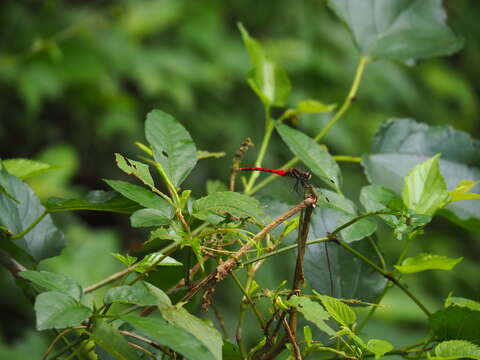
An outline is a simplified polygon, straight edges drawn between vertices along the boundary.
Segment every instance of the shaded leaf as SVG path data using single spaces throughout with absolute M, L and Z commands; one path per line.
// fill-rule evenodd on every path
M 458 258 L 454 259 L 439 255 L 424 253 L 422 253 L 414 257 L 410 257 L 405 259 L 402 263 L 402 265 L 395 265 L 395 268 L 404 274 L 410 274 L 427 270 L 450 270 L 463 260 L 463 257 Z
M 132 227 L 146 227 L 157 226 L 168 225 L 173 216 L 173 210 L 169 204 L 165 202 L 166 207 L 162 210 L 154 209 L 142 209 L 138 210 L 132 214 L 130 218 L 130 222 Z
M 155 160 L 160 164 L 175 187 L 179 186 L 185 179 L 197 163 L 196 148 L 194 143 L 189 133 L 174 117 L 160 110 L 153 110 L 147 116 L 145 124 L 145 134 L 148 141 L 152 147 Z
M 81 322 L 87 319 L 92 313 L 91 309 L 88 308 L 81 304 L 72 297 L 63 293 L 55 291 L 40 293 L 36 298 L 34 306 L 35 310 L 38 330 L 53 329 L 51 328 L 61 329 L 81 324 Z
M 134 352 L 133 347 L 130 346 L 124 336 L 122 335 L 115 329 L 104 320 L 98 318 L 94 324 L 92 333 L 92 337 L 96 344 L 100 346 L 107 351 L 117 359 L 124 360 L 131 360 L 140 359 L 140 357 Z
M 329 314 L 324 310 L 320 304 L 311 300 L 307 297 L 301 296 L 293 296 L 285 303 L 288 305 L 295 308 L 302 313 L 305 319 L 315 324 L 319 329 L 323 331 L 329 335 L 332 335 L 336 332 L 328 326 L 324 321 L 329 319 Z
M 307 135 L 284 124 L 280 124 L 276 126 L 278 132 L 291 151 L 312 171 L 312 173 L 318 176 L 329 186 L 337 190 L 341 185 L 341 178 L 340 169 L 338 165 L 331 155 L 320 145 Z
M 118 192 L 127 198 L 147 208 L 153 208 L 162 211 L 166 212 L 169 206 L 168 202 L 159 196 L 155 194 L 151 191 L 141 186 L 136 185 L 126 182 L 118 180 L 108 180 L 104 179 L 105 182 L 116 191 Z
M 480 311 L 480 303 L 476 301 L 469 299 L 460 297 L 456 297 L 448 296 L 446 300 L 445 301 L 445 307 L 448 307 L 453 305 L 463 307 L 465 307 L 472 310 L 479 311 Z
M 190 360 L 218 360 L 210 350 L 200 341 L 185 330 L 170 324 L 163 319 L 150 317 L 142 317 L 135 315 L 124 315 L 120 317 L 125 321 L 126 321 L 143 334 L 162 345 L 164 345 L 179 353 Z
M 156 295 L 152 292 L 151 288 L 154 285 L 140 281 L 132 285 L 126 285 L 110 288 L 107 292 L 104 297 L 104 303 L 123 303 L 134 304 L 143 306 L 154 305 L 158 305 L 158 299 Z
M 74 280 L 70 277 L 64 275 L 46 271 L 24 271 L 19 273 L 20 276 L 31 281 L 36 284 L 48 290 L 58 291 L 59 292 L 70 295 L 75 299 L 78 300 L 81 298 L 83 291 L 80 285 Z
M 117 166 L 123 171 L 127 174 L 133 175 L 143 182 L 146 185 L 153 189 L 154 183 L 149 170 L 149 166 L 141 162 L 132 160 L 125 157 L 117 153 L 115 155 Z
M 382 210 L 388 210 L 392 205 L 400 203 L 403 207 L 403 202 L 401 198 L 394 191 L 382 186 L 376 185 L 367 185 L 362 188 L 360 194 L 360 201 L 368 213 L 369 212 L 374 212 Z M 392 215 L 379 215 L 379 217 L 392 227 L 395 227 L 400 221 L 396 216 Z
M 38 198 L 28 186 L 15 176 L 8 174 L 3 168 L 0 172 L 0 185 L 4 188 L 6 192 L 14 197 L 16 201 L 0 193 L 0 223 L 7 228 L 14 234 L 17 234 L 28 228 L 36 219 L 44 213 L 45 209 L 40 203 Z M 50 215 L 47 215 L 29 232 L 20 239 L 15 240 L 14 244 L 24 250 L 37 261 L 58 255 L 65 246 L 65 240 L 62 232 L 56 228 Z
M 51 198 L 43 204 L 48 210 L 51 213 L 65 211 L 85 210 L 114 212 L 119 213 L 130 214 L 141 208 L 139 204 L 131 200 L 116 192 L 112 191 L 107 192 L 99 190 L 88 192 L 86 199 L 69 199 Z
M 161 252 L 156 252 L 147 255 L 141 260 L 135 268 L 135 271 L 142 273 L 147 270 L 154 266 L 182 266 L 182 263 L 179 262 L 171 257 L 163 255 Z
M 386 1 L 364 0 L 330 0 L 329 5 L 332 9 L 349 27 L 353 35 L 356 45 L 365 56 L 376 58 L 383 58 L 403 60 L 452 54 L 462 47 L 463 41 L 456 37 L 446 24 L 446 15 L 441 0 L 408 0 Z
M 316 294 L 322 302 L 323 305 L 329 314 L 333 318 L 342 325 L 348 326 L 354 323 L 356 319 L 356 314 L 349 306 L 335 298 L 317 293 Z
M 430 326 L 435 336 L 437 336 L 439 340 L 449 340 L 454 339 L 469 340 L 479 345 L 480 339 L 480 328 L 478 325 L 480 322 L 480 311 L 475 311 L 466 307 L 454 306 L 450 306 L 445 309 L 440 310 L 431 315 L 429 319 Z

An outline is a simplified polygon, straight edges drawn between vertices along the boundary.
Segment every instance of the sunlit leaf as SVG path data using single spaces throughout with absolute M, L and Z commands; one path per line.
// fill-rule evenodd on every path
M 463 257 L 458 258 L 454 259 L 439 255 L 424 253 L 422 253 L 414 257 L 410 257 L 405 259 L 402 263 L 402 265 L 395 265 L 395 268 L 404 274 L 410 274 L 423 271 L 430 270 L 450 270 L 463 260 Z
M 316 294 L 331 317 L 333 317 L 336 321 L 345 326 L 348 326 L 354 323 L 356 319 L 356 314 L 349 306 L 337 299 L 329 296 L 319 294 L 317 291 Z
M 462 180 L 456 186 L 452 191 L 448 191 L 452 202 L 467 200 L 480 199 L 480 194 L 470 192 L 471 189 L 480 182 L 480 181 Z
M 392 344 L 387 341 L 379 339 L 371 339 L 366 343 L 366 348 L 370 351 L 375 354 L 375 359 L 377 360 L 381 358 L 384 354 L 390 351 L 394 348 Z
M 3 165 L 7 172 L 13 175 L 18 177 L 23 180 L 50 170 L 55 169 L 55 167 L 45 163 L 28 159 L 20 158 L 13 159 L 8 159 L 2 160 Z
M 480 311 L 480 302 L 475 301 L 470 299 L 460 297 L 456 297 L 448 296 L 446 300 L 445 301 L 445 307 L 448 307 L 454 305 L 454 306 L 465 307 L 471 310 L 478 311 Z
M 304 100 L 297 104 L 297 111 L 300 113 L 322 113 L 329 112 L 333 111 L 336 107 L 336 104 L 325 104 L 319 101 L 311 99 L 307 100 Z
M 149 209 L 151 208 L 137 210 L 136 212 L 131 215 L 130 220 L 132 227 L 146 227 L 168 225 L 173 215 L 173 210 L 169 204 L 165 202 L 165 206 L 163 210 L 153 209 Z
M 467 359 L 480 359 L 480 346 L 474 344 L 468 341 L 462 340 L 450 340 L 439 343 L 434 350 L 436 356 L 430 356 L 429 359 L 440 360 Z
M 296 308 L 300 312 L 302 313 L 305 319 L 315 324 L 319 329 L 323 331 L 329 335 L 332 335 L 336 332 L 328 326 L 324 321 L 329 319 L 329 314 L 324 310 L 320 304 L 311 300 L 307 297 L 303 296 L 293 296 L 285 303 L 288 305 Z
M 118 192 L 127 198 L 147 208 L 151 208 L 156 209 L 162 211 L 167 211 L 169 204 L 162 198 L 144 187 L 136 185 L 126 182 L 118 180 L 107 180 L 103 180 L 111 187 Z
M 154 183 L 149 170 L 149 166 L 141 162 L 132 160 L 125 157 L 117 153 L 115 155 L 117 165 L 121 170 L 130 175 L 133 175 L 143 182 L 146 185 L 150 187 L 154 187 Z

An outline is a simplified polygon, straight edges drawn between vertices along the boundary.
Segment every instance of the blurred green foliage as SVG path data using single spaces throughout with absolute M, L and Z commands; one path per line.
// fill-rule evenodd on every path
M 155 106 L 175 115 L 191 133 L 199 150 L 227 151 L 227 158 L 203 160 L 196 172 L 187 182 L 197 196 L 205 194 L 206 179 L 227 179 L 232 157 L 244 137 L 249 136 L 258 144 L 263 127 L 262 106 L 244 80 L 249 64 L 236 24 L 238 20 L 267 48 L 269 55 L 284 67 L 292 80 L 291 107 L 304 98 L 315 98 L 329 104 L 341 102 L 350 84 L 358 56 L 348 32 L 322 1 L 276 1 L 166 0 L 74 1 L 48 0 L 40 2 L 24 0 L 0 2 L 0 152 L 2 158 L 17 157 L 33 158 L 61 167 L 56 171 L 33 178 L 29 182 L 40 197 L 58 196 L 67 197 L 73 192 L 82 193 L 87 189 L 106 188 L 99 179 L 117 174 L 113 153 L 134 154 L 133 141 L 141 138 L 145 114 Z M 411 117 L 430 124 L 448 124 L 476 135 L 480 129 L 478 119 L 480 36 L 480 8 L 474 0 L 444 1 L 452 28 L 465 38 L 465 49 L 452 57 L 420 61 L 414 67 L 380 60 L 368 66 L 355 104 L 324 140 L 334 154 L 359 156 L 370 149 L 372 136 L 380 123 L 390 117 Z M 46 261 L 41 267 L 63 273 L 75 270 L 74 263 L 94 260 L 92 274 L 76 273 L 69 274 L 86 286 L 118 269 L 120 264 L 113 258 L 98 260 L 97 255 L 117 251 L 121 242 L 131 245 L 140 234 L 127 229 L 127 218 L 93 215 L 55 217 L 56 222 L 65 230 L 70 248 L 63 256 Z M 425 251 L 466 257 L 456 273 L 430 272 L 414 278 L 410 287 L 437 304 L 450 291 L 478 300 L 480 285 L 475 264 L 480 253 L 479 237 L 437 218 L 427 234 L 413 244 L 412 252 Z M 0 334 L 9 342 L 16 342 L 25 335 L 22 345 L 8 350 L 3 344 L 0 353 L 19 358 L 27 345 L 36 353 L 44 340 L 24 331 L 34 325 L 28 302 L 2 268 L 0 278 L 3 291 Z M 398 293 L 391 293 L 377 316 L 404 326 L 404 334 L 373 323 L 366 329 L 373 335 L 381 332 L 397 346 L 409 342 L 419 315 Z M 347 195 L 357 199 L 359 188 L 367 182 L 358 164 L 343 164 Z M 292 156 L 284 146 L 274 138 L 264 164 L 274 168 Z M 304 116 L 298 126 L 313 136 L 326 123 L 327 117 L 321 114 Z M 266 285 L 271 283 L 273 269 L 281 280 L 287 270 L 281 263 L 262 268 L 257 281 Z M 284 190 L 285 184 L 275 183 L 264 192 L 271 196 L 291 200 Z M 239 296 L 220 300 L 222 308 L 235 312 Z M 397 253 L 400 245 L 386 235 L 381 241 L 388 242 L 389 255 Z M 122 223 L 115 232 L 106 228 Z M 103 228 L 92 230 L 85 223 Z M 226 315 L 227 326 L 234 319 Z M 254 157 L 247 154 L 245 164 Z

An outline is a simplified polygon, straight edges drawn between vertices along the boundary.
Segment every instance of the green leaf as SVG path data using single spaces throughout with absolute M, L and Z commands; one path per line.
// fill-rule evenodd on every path
M 132 160 L 125 157 L 117 153 L 115 155 L 117 166 L 127 174 L 129 175 L 133 175 L 143 182 L 143 183 L 151 188 L 154 188 L 154 183 L 149 170 L 149 166 L 141 162 Z
M 112 253 L 112 257 L 113 256 L 117 259 L 123 263 L 127 266 L 131 266 L 132 265 L 136 262 L 137 258 L 138 257 L 134 257 L 127 254 L 125 257 L 124 255 L 117 253 Z
M 74 280 L 70 277 L 64 275 L 46 271 L 24 271 L 19 273 L 20 276 L 31 281 L 36 284 L 48 290 L 58 291 L 59 292 L 70 295 L 76 300 L 80 300 L 83 292 L 81 286 Z
M 301 296 L 292 296 L 286 303 L 288 306 L 295 307 L 298 311 L 302 313 L 305 319 L 315 324 L 319 329 L 332 336 L 336 332 L 328 326 L 324 321 L 329 319 L 329 314 L 324 310 L 320 304 L 311 300 L 307 297 Z
M 382 210 L 388 210 L 392 203 L 401 203 L 403 206 L 403 203 L 401 199 L 394 191 L 382 186 L 376 185 L 367 185 L 362 188 L 360 194 L 360 201 L 368 213 L 369 212 L 374 212 Z M 394 227 L 398 224 L 400 220 L 395 216 L 393 215 L 379 215 L 379 217 L 385 221 L 390 226 Z
M 72 297 L 66 294 L 55 291 L 40 293 L 36 298 L 35 305 L 35 310 L 38 330 L 54 329 L 61 329 L 78 325 L 92 315 L 92 310 L 81 304 Z
M 454 297 L 448 296 L 446 300 L 445 301 L 445 307 L 448 307 L 454 305 L 454 306 L 465 307 L 471 310 L 480 311 L 480 303 L 476 301 L 470 299 L 459 297 Z
M 249 217 L 254 219 L 258 222 L 263 222 L 263 213 L 260 207 L 260 203 L 254 198 L 239 193 L 226 191 L 224 192 L 217 192 L 194 201 L 192 215 L 201 220 L 205 220 L 213 223 L 217 223 L 223 220 L 227 216 L 232 216 L 240 218 L 245 218 Z
M 237 345 L 232 344 L 230 341 L 226 340 L 225 339 L 223 344 L 222 351 L 222 359 L 225 360 L 243 360 L 243 358 Z
M 92 210 L 93 211 L 106 211 L 126 214 L 130 214 L 141 208 L 137 203 L 113 191 L 106 192 L 99 190 L 88 192 L 86 199 L 67 199 L 51 198 L 43 204 L 48 210 L 51 213 L 65 211 Z
M 453 190 L 449 192 L 450 197 L 452 202 L 467 200 L 480 199 L 480 194 L 470 192 L 471 189 L 480 182 L 480 181 L 462 180 L 456 186 Z
M 141 317 L 137 315 L 124 315 L 120 318 L 126 321 L 143 334 L 162 345 L 166 346 L 179 353 L 190 360 L 217 360 L 220 359 L 212 353 L 207 346 L 187 331 L 171 324 L 162 319 L 150 317 Z
M 341 185 L 341 175 L 339 166 L 330 154 L 320 145 L 307 135 L 284 124 L 280 124 L 275 127 L 283 140 L 294 154 L 316 175 L 320 177 L 326 184 L 334 189 L 338 189 Z
M 440 172 L 438 160 L 440 154 L 434 155 L 434 157 L 415 166 L 405 178 L 403 189 L 403 200 L 406 206 L 417 214 L 432 215 L 447 204 L 449 200 L 449 195 L 447 191 L 445 182 Z
M 0 172 L 0 184 L 5 190 L 9 194 L 14 197 L 16 201 L 0 193 L 0 223 L 7 228 L 14 234 L 17 234 L 28 228 L 36 219 L 44 213 L 45 209 L 40 203 L 38 198 L 28 186 L 15 176 L 8 174 L 3 168 Z M 37 261 L 58 255 L 65 246 L 65 240 L 62 232 L 56 228 L 50 215 L 47 215 L 29 232 L 21 238 L 15 240 L 14 244 L 24 250 Z
M 158 298 L 154 292 L 155 288 L 153 285 L 140 281 L 132 285 L 127 285 L 110 288 L 107 292 L 104 297 L 104 303 L 126 303 L 139 305 L 143 306 L 154 305 L 158 305 Z
M 182 266 L 182 264 L 176 260 L 168 256 L 163 255 L 161 252 L 156 252 L 147 255 L 143 258 L 135 268 L 135 271 L 141 273 L 155 265 L 156 266 Z M 162 260 L 159 262 L 160 259 L 164 259 Z
M 28 178 L 42 173 L 55 168 L 48 164 L 41 162 L 28 159 L 20 158 L 13 159 L 7 159 L 2 161 L 4 167 L 9 174 L 16 176 L 23 180 Z
M 243 25 L 239 24 L 238 26 L 241 33 L 246 48 L 249 54 L 252 67 L 248 75 L 247 81 L 251 87 L 259 97 L 265 106 L 286 106 L 291 89 L 290 81 L 285 70 L 269 59 L 265 54 L 259 43 L 251 37 Z
M 168 114 L 159 110 L 153 110 L 147 116 L 145 124 L 145 131 L 146 137 L 153 149 L 155 159 L 161 166 L 175 187 L 179 186 L 185 179 L 197 163 L 196 148 L 194 143 L 190 135 L 187 131 L 175 118 Z
M 168 225 L 173 215 L 173 210 L 167 202 L 165 208 L 163 211 L 156 209 L 142 209 L 137 211 L 131 215 L 130 220 L 132 227 L 146 227 Z
M 149 190 L 143 187 L 126 182 L 118 180 L 108 180 L 104 179 L 105 182 L 116 191 L 118 192 L 127 198 L 147 208 L 151 208 L 159 210 L 166 213 L 169 211 L 169 205 L 167 201 L 155 194 Z
M 302 113 L 320 113 L 331 112 L 335 109 L 337 105 L 335 104 L 328 104 L 328 105 L 316 100 L 311 99 L 305 100 L 304 100 L 297 104 L 297 112 Z
M 440 270 L 450 270 L 463 260 L 463 257 L 458 258 L 454 259 L 444 256 L 425 253 L 422 253 L 414 257 L 410 257 L 405 259 L 402 263 L 402 265 L 395 265 L 395 268 L 404 274 L 410 274 L 433 269 Z
M 447 55 L 457 52 L 462 47 L 463 41 L 456 37 L 446 24 L 446 15 L 441 0 L 408 0 L 386 1 L 364 0 L 330 0 L 329 5 L 332 9 L 350 28 L 356 45 L 364 56 L 375 58 L 384 58 L 402 60 Z
M 100 346 L 107 351 L 117 359 L 124 360 L 130 360 L 141 359 L 134 351 L 132 346 L 130 346 L 124 336 L 121 334 L 104 320 L 100 319 L 95 321 L 92 333 L 92 337 L 96 344 Z
M 480 339 L 480 328 L 478 325 L 480 322 L 480 311 L 475 311 L 466 307 L 454 306 L 450 306 L 445 309 L 440 310 L 431 315 L 429 319 L 430 326 L 438 340 L 450 340 L 454 339 L 469 340 L 479 345 Z
M 456 130 L 449 126 L 430 126 L 426 124 L 418 123 L 411 119 L 392 119 L 381 126 L 374 139 L 372 153 L 363 157 L 363 164 L 368 178 L 371 183 L 385 186 L 399 193 L 402 189 L 404 177 L 409 173 L 414 166 L 441 152 L 442 156 L 439 160 L 441 173 L 446 183 L 447 189 L 452 189 L 461 181 L 465 179 L 475 181 L 480 179 L 480 142 L 464 132 Z M 480 232 L 480 202 L 475 200 L 469 200 L 449 204 L 438 213 L 458 224 L 476 232 Z
M 174 306 L 164 303 L 159 305 L 159 308 L 162 315 L 169 323 L 187 331 L 200 341 L 206 346 L 216 359 L 221 360 L 222 358 L 222 336 L 215 328 L 203 320 L 191 314 L 185 309 L 178 304 Z
M 434 351 L 436 356 L 429 356 L 429 359 L 441 360 L 462 359 L 473 359 L 480 360 L 480 347 L 468 341 L 462 340 L 450 340 L 439 343 L 436 347 Z
M 375 354 L 375 359 L 377 360 L 381 358 L 384 354 L 390 351 L 394 348 L 392 344 L 387 341 L 379 339 L 371 339 L 366 343 L 366 348 L 371 352 Z
M 342 325 L 347 326 L 352 325 L 356 320 L 356 314 L 349 306 L 337 299 L 329 296 L 319 294 L 318 292 L 314 292 L 321 301 L 323 305 L 332 318 L 333 318 Z

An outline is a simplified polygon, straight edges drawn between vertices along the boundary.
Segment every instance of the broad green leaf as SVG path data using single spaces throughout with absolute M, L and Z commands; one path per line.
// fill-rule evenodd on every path
M 61 329 L 78 325 L 92 314 L 92 310 L 81 304 L 72 297 L 66 294 L 55 291 L 50 291 L 39 294 L 36 298 L 34 306 L 35 310 L 38 330 L 54 329 Z
M 175 118 L 168 114 L 159 110 L 153 110 L 147 116 L 145 124 L 145 134 L 147 139 L 153 150 L 155 160 L 159 163 L 175 187 L 178 187 L 185 179 L 197 163 L 196 148 L 194 143 L 190 135 L 187 131 Z
M 14 176 L 9 174 L 3 168 L 0 172 L 0 184 L 5 190 L 9 194 L 14 197 L 16 201 L 0 193 L 0 224 L 9 229 L 13 234 L 17 234 L 28 228 L 45 210 L 37 196 L 33 192 L 30 187 Z M 58 255 L 65 246 L 65 240 L 62 232 L 56 228 L 50 215 L 47 215 L 29 232 L 21 238 L 15 240 L 14 244 L 24 250 L 37 261 Z
M 65 211 L 72 211 L 85 210 L 114 212 L 119 213 L 130 214 L 141 208 L 137 203 L 113 191 L 107 192 L 99 190 L 88 192 L 86 199 L 67 199 L 51 198 L 43 204 L 48 210 L 51 213 Z
M 337 227 L 346 223 L 358 216 L 355 203 L 343 196 L 331 191 L 323 189 L 317 189 L 317 193 L 320 197 L 317 203 L 319 205 L 324 209 L 332 209 L 332 215 L 337 223 Z M 367 217 L 355 222 L 340 232 L 341 237 L 343 241 L 348 242 L 358 241 L 374 233 L 377 229 L 377 225 L 373 218 L 369 218 Z M 318 217 L 314 215 L 316 219 Z
M 378 296 L 384 289 L 386 282 L 384 277 L 362 261 L 336 244 L 331 242 L 314 244 L 307 247 L 305 257 L 305 276 L 312 288 L 321 293 L 339 298 L 356 299 L 368 302 L 375 302 Z M 317 207 L 313 213 L 308 240 L 324 237 L 340 225 L 339 220 L 342 214 L 330 209 Z M 350 246 L 378 264 L 378 255 L 370 242 L 365 239 L 360 241 L 349 243 Z
M 329 314 L 324 310 L 320 304 L 311 300 L 307 297 L 301 296 L 293 296 L 285 303 L 288 305 L 295 308 L 302 313 L 305 319 L 315 324 L 319 329 L 323 331 L 329 335 L 332 335 L 336 332 L 328 326 L 324 321 L 329 319 Z
M 436 356 L 429 356 L 429 359 L 441 360 L 462 359 L 473 359 L 480 360 L 480 346 L 474 344 L 468 341 L 462 340 L 450 340 L 439 343 L 434 350 Z
M 239 193 L 226 191 L 224 192 L 217 192 L 194 201 L 193 204 L 193 216 L 201 220 L 205 220 L 213 223 L 217 223 L 223 220 L 225 217 L 230 216 L 241 218 L 252 218 L 259 222 L 263 222 L 263 216 L 259 201 L 253 198 Z
M 424 253 L 422 253 L 414 257 L 410 257 L 405 259 L 402 263 L 402 265 L 395 265 L 395 268 L 404 274 L 410 274 L 428 270 L 450 270 L 463 260 L 463 257 L 458 258 L 454 259 L 439 255 Z
M 367 185 L 362 188 L 360 194 L 360 201 L 368 213 L 369 212 L 374 212 L 382 210 L 389 210 L 389 205 L 393 203 L 401 203 L 403 206 L 403 203 L 401 199 L 394 191 L 382 186 L 376 185 Z M 388 224 L 394 227 L 398 224 L 400 220 L 396 216 L 392 215 L 378 215 Z
M 222 359 L 222 345 L 223 343 L 221 334 L 212 326 L 203 320 L 191 314 L 179 304 L 172 306 L 165 303 L 158 305 L 163 318 L 167 320 L 171 324 L 183 329 L 191 334 L 205 345 L 213 355 L 215 359 L 220 360 Z
M 475 301 L 470 299 L 460 297 L 456 297 L 448 296 L 446 300 L 445 301 L 445 307 L 448 307 L 454 305 L 456 306 L 469 308 L 471 310 L 480 311 L 480 302 Z
M 479 345 L 480 339 L 480 328 L 478 325 L 480 322 L 480 311 L 475 311 L 466 307 L 454 306 L 450 306 L 446 308 L 438 311 L 431 315 L 429 319 L 430 327 L 433 331 L 433 334 L 440 340 L 450 340 L 454 339 L 469 340 Z
M 252 67 L 249 72 L 247 81 L 252 88 L 259 97 L 265 106 L 286 106 L 291 89 L 290 81 L 285 70 L 269 59 L 265 54 L 262 48 L 258 42 L 250 36 L 246 29 L 239 23 L 239 28 L 246 48 L 249 54 Z
M 342 325 L 347 326 L 353 324 L 356 320 L 356 314 L 349 306 L 337 299 L 326 295 L 322 295 L 315 291 L 316 294 L 322 302 L 323 305 L 331 317 L 333 318 Z
M 24 271 L 19 273 L 20 276 L 31 281 L 36 284 L 48 290 L 57 291 L 66 294 L 71 295 L 75 300 L 80 300 L 83 291 L 80 285 L 74 280 L 70 277 L 64 275 L 46 271 Z
M 312 171 L 312 173 L 320 177 L 326 184 L 334 189 L 338 189 L 341 185 L 341 175 L 339 166 L 330 154 L 320 145 L 307 135 L 284 124 L 280 124 L 275 127 L 283 140 L 294 154 Z
M 328 104 L 328 105 L 316 100 L 308 99 L 309 100 L 304 100 L 297 104 L 297 111 L 300 113 L 322 113 L 329 112 L 333 111 L 336 107 L 336 104 Z
M 182 266 L 182 264 L 176 260 L 168 256 L 163 255 L 160 251 L 146 255 L 136 266 L 135 271 L 142 273 L 153 266 Z
M 122 360 L 130 360 L 141 359 L 134 351 L 132 346 L 128 344 L 127 339 L 114 328 L 103 319 L 99 319 L 95 321 L 92 333 L 92 337 L 95 343 L 100 346 L 107 351 L 117 359 Z
M 8 159 L 2 160 L 3 165 L 7 172 L 12 175 L 16 176 L 23 180 L 28 178 L 42 173 L 55 168 L 48 164 L 41 162 L 28 159 L 20 158 L 16 158 L 14 159 Z
M 480 182 L 480 181 L 462 180 L 456 186 L 452 191 L 448 191 L 452 202 L 467 200 L 480 199 L 480 194 L 470 192 L 471 189 Z
M 480 142 L 464 132 L 453 129 L 449 126 L 430 126 L 426 124 L 418 123 L 411 119 L 392 119 L 381 126 L 374 139 L 371 154 L 363 156 L 363 164 L 369 181 L 374 184 L 385 186 L 399 193 L 402 189 L 405 176 L 411 171 L 413 167 L 438 153 L 443 154 L 439 160 L 441 172 L 446 184 L 447 189 L 453 189 L 461 180 L 468 180 L 475 181 L 480 179 Z M 449 204 L 443 209 L 438 212 L 452 221 L 473 231 L 480 232 L 480 200 L 467 200 Z
M 126 303 L 139 305 L 143 306 L 154 305 L 158 305 L 158 299 L 156 295 L 152 293 L 152 289 L 153 285 L 140 281 L 132 285 L 126 285 L 110 288 L 107 292 L 104 297 L 104 303 Z
M 449 28 L 446 24 L 446 14 L 441 0 L 405 0 L 387 1 L 365 0 L 330 0 L 329 5 L 336 14 L 347 24 L 351 31 L 356 45 L 365 56 L 373 58 L 384 58 L 402 60 L 447 55 L 457 52 L 461 48 L 463 43 Z
M 375 354 L 375 359 L 377 360 L 381 358 L 384 354 L 390 351 L 394 348 L 392 344 L 387 341 L 379 339 L 371 339 L 366 343 L 366 348 L 371 352 Z
M 445 182 L 440 172 L 438 160 L 440 154 L 434 155 L 434 157 L 415 166 L 405 178 L 403 189 L 403 200 L 406 206 L 417 214 L 432 215 L 447 204 L 449 200 L 449 195 L 447 191 Z
M 143 182 L 146 185 L 153 189 L 154 183 L 149 170 L 149 166 L 141 162 L 132 160 L 125 157 L 117 153 L 115 155 L 117 166 L 123 171 L 127 174 L 133 175 Z
M 207 192 L 208 195 L 212 194 L 216 192 L 220 192 L 227 191 L 228 189 L 225 183 L 219 180 L 207 180 L 206 186 Z
M 168 213 L 170 205 L 162 198 L 151 191 L 141 186 L 136 185 L 126 182 L 118 180 L 104 180 L 108 185 L 121 194 L 127 198 L 147 208 L 151 208 L 159 210 L 163 212 Z
M 126 321 L 136 329 L 148 337 L 162 345 L 166 346 L 179 353 L 190 360 L 217 360 L 219 359 L 210 351 L 208 347 L 186 330 L 170 324 L 162 319 L 150 317 L 141 317 L 137 315 L 124 315 L 120 318 Z
M 222 351 L 222 359 L 225 360 L 243 360 L 239 349 L 237 345 L 232 344 L 230 341 L 226 340 L 225 339 L 223 344 Z
M 171 219 L 173 216 L 173 210 L 167 202 L 164 210 L 152 209 L 148 208 L 138 210 L 131 215 L 130 220 L 132 227 L 147 227 L 167 225 L 169 224 Z

